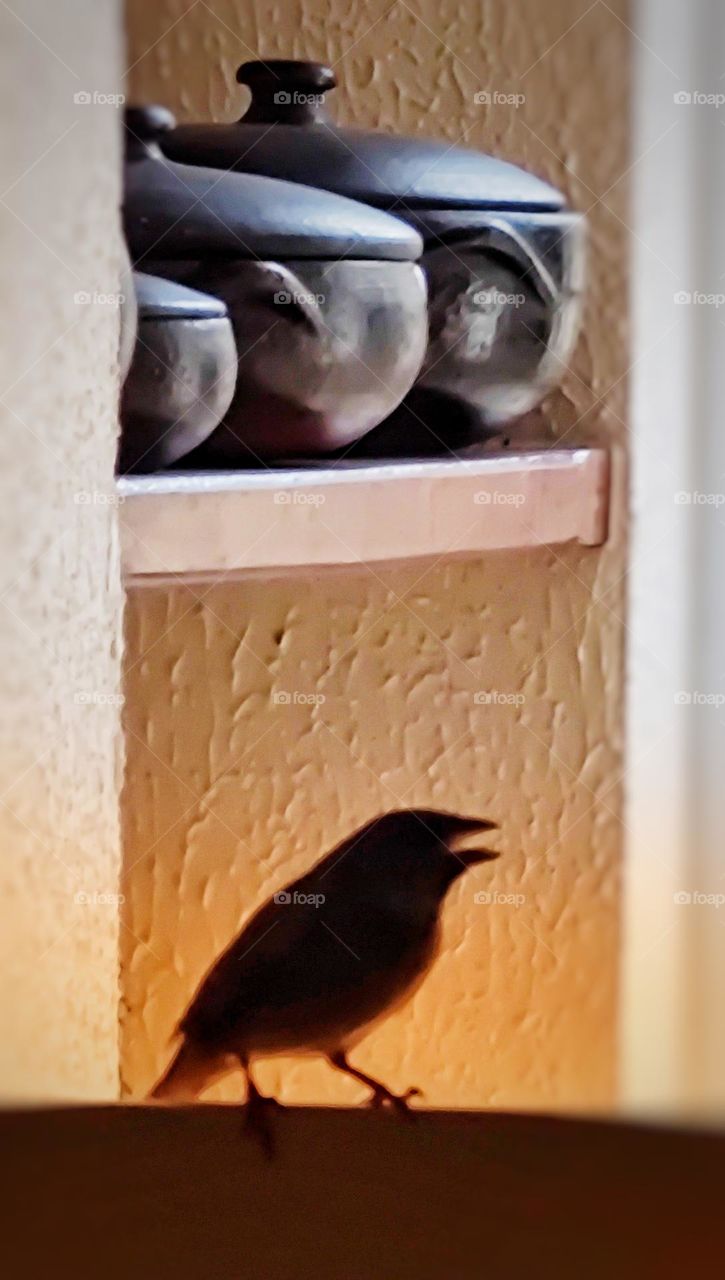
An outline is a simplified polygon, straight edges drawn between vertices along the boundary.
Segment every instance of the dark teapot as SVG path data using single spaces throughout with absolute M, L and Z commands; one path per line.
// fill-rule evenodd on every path
M 258 61 L 242 65 L 236 78 L 251 89 L 251 106 L 238 124 L 192 124 L 180 126 L 162 139 L 166 155 L 188 163 L 213 165 L 317 186 L 392 213 L 422 234 L 426 246 L 422 261 L 429 289 L 429 342 L 413 395 L 406 400 L 410 427 L 430 418 L 438 443 L 446 430 L 446 409 L 457 408 L 478 433 L 499 427 L 533 408 L 560 379 L 577 339 L 584 277 L 584 219 L 567 208 L 561 194 L 525 170 L 489 155 L 435 141 L 339 127 L 327 120 L 323 95 L 337 83 L 331 70 L 321 64 L 289 61 Z M 382 440 L 385 426 L 373 434 Z
M 422 251 L 422 239 L 412 227 L 376 209 L 308 187 L 273 179 L 176 164 L 163 157 L 159 143 L 175 122 L 163 108 L 151 107 L 128 110 L 124 219 L 127 240 L 135 266 L 218 297 L 227 305 L 237 345 L 238 370 L 235 396 L 222 424 L 203 447 L 204 464 L 244 465 L 291 453 L 316 454 L 349 445 L 389 415 L 404 397 L 418 374 L 428 338 L 425 280 L 416 262 Z

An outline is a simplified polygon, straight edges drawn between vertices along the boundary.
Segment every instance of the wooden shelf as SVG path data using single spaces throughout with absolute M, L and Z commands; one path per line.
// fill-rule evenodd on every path
M 416 1109 L 413 1120 L 363 1108 L 283 1108 L 271 1118 L 275 1153 L 267 1157 L 235 1106 L 151 1107 L 128 1105 L 0 1112 L 2 1241 L 7 1276 L 59 1280 L 200 1280 L 268 1280 L 279 1277 L 309 1280 L 467 1280 L 557 1276 L 557 1280 L 638 1280 L 717 1276 L 725 1246 L 722 1218 L 722 1178 L 725 1138 L 720 1134 L 564 1117 Z
M 583 449 L 487 454 L 462 460 L 402 461 L 221 473 L 171 473 L 118 480 L 124 576 L 130 585 L 148 585 L 179 577 L 190 580 L 278 571 L 296 572 L 327 567 L 410 560 L 425 557 L 469 557 L 488 551 L 577 541 L 594 547 L 606 539 L 608 506 L 608 456 L 602 449 Z

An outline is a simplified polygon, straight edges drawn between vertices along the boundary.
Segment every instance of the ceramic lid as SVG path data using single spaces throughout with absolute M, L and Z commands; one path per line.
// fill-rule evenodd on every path
M 139 319 L 189 320 L 200 319 L 224 319 L 227 315 L 227 309 L 224 302 L 215 297 L 169 280 L 142 272 L 134 272 L 133 276 Z
M 341 258 L 415 261 L 422 254 L 422 240 L 416 231 L 401 221 L 368 206 L 306 186 L 242 173 L 221 173 L 216 169 L 177 164 L 164 157 L 158 143 L 175 126 L 174 116 L 160 106 L 128 108 L 126 112 L 126 156 L 123 212 L 125 235 L 135 266 L 156 259 L 227 257 L 272 260 L 308 258 L 337 260 Z
M 324 94 L 337 83 L 331 69 L 321 64 L 278 60 L 242 64 L 236 78 L 251 89 L 251 104 L 244 118 L 232 125 L 196 124 L 180 126 L 162 140 L 163 149 L 168 156 L 194 164 L 207 164 L 309 184 L 383 208 L 396 209 L 400 214 L 420 208 L 554 211 L 566 205 L 561 194 L 529 172 L 492 156 L 431 139 L 409 138 L 336 126 L 327 119 L 323 103 Z

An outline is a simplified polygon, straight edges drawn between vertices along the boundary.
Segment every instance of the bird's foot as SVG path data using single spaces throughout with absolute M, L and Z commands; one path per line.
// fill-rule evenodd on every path
M 373 1092 L 368 1104 L 372 1109 L 379 1109 L 387 1105 L 393 1110 L 411 1119 L 412 1111 L 408 1104 L 410 1099 L 414 1097 L 422 1096 L 422 1091 L 416 1087 L 410 1087 L 403 1095 L 398 1095 L 389 1090 L 384 1086 L 379 1084 L 374 1087 Z
M 275 1139 L 272 1121 L 272 1117 L 284 1109 L 282 1105 L 274 1097 L 262 1095 L 256 1088 L 250 1088 L 244 1108 L 243 1133 L 247 1136 L 258 1142 L 266 1158 L 270 1160 L 275 1156 Z
M 410 1088 L 402 1095 L 395 1094 L 380 1082 L 351 1065 L 347 1060 L 344 1050 L 340 1050 L 328 1055 L 328 1060 L 332 1066 L 371 1088 L 371 1094 L 367 1106 L 376 1109 L 388 1106 L 402 1115 L 411 1117 L 412 1113 L 408 1105 L 409 1099 L 415 1096 L 422 1096 L 420 1089 L 416 1087 Z

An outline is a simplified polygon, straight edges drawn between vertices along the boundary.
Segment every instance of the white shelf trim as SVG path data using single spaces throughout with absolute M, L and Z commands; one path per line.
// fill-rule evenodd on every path
M 390 462 L 329 468 L 215 473 L 184 473 L 122 478 L 118 480 L 123 571 L 129 585 L 151 584 L 180 576 L 186 580 L 281 570 L 299 570 L 421 558 L 473 556 L 481 552 L 575 541 L 595 547 L 606 539 L 608 504 L 608 457 L 602 449 L 581 449 L 488 455 L 463 461 Z

